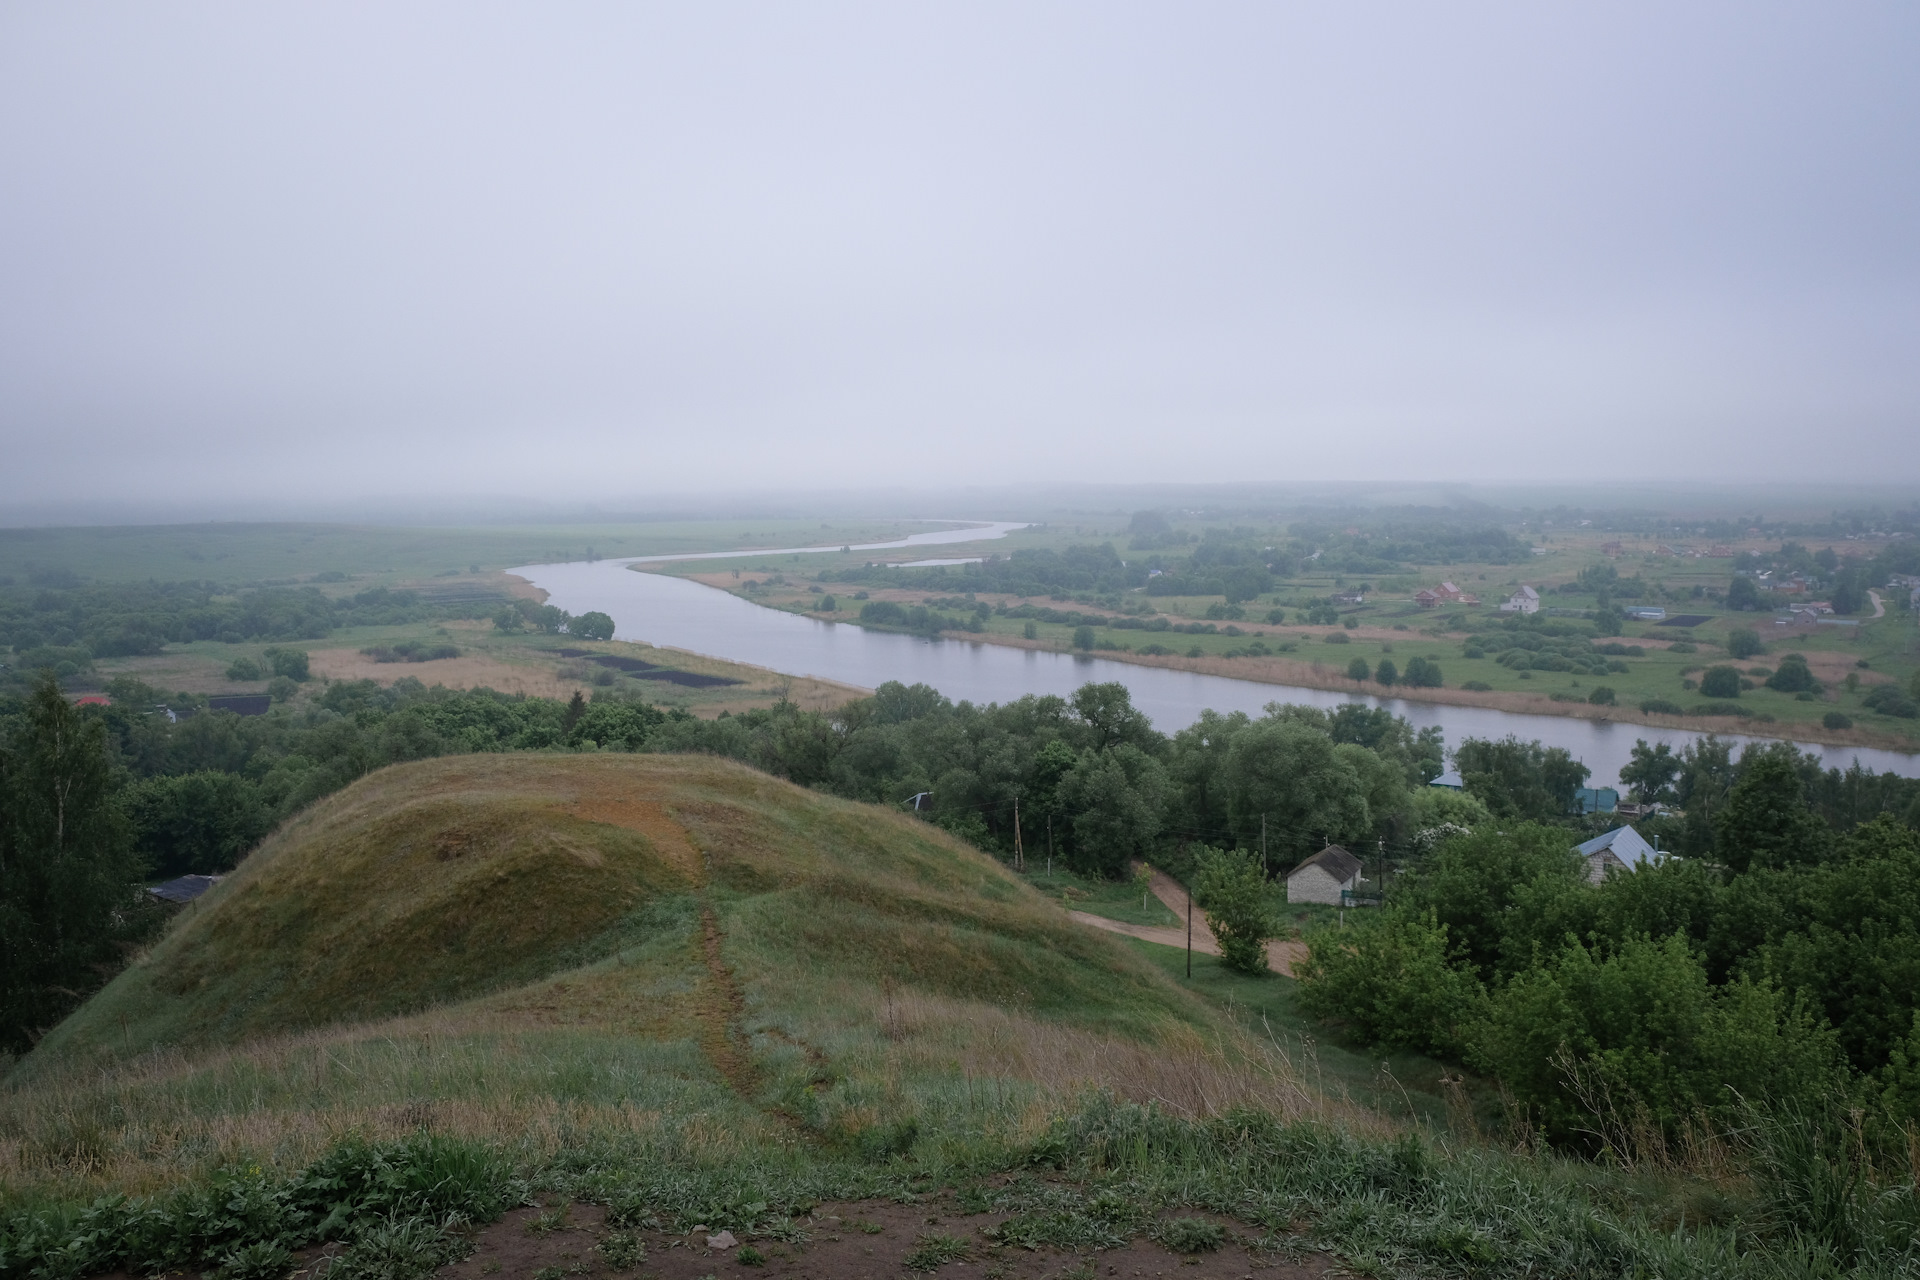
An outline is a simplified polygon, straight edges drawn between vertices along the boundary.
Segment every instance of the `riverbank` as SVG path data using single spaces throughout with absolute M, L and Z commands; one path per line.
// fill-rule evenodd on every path
M 1060 628 L 1037 628 L 1035 638 L 994 628 L 939 632 L 941 639 L 1072 656 L 1081 652 L 1115 662 L 1300 689 L 1521 714 L 1685 731 L 1920 754 L 1920 740 L 1870 727 L 1831 728 L 1815 720 L 1762 720 L 1757 716 L 1704 716 L 1645 712 L 1628 699 L 1604 705 L 1515 689 L 1462 689 L 1458 687 L 1424 687 L 1348 677 L 1345 663 L 1364 646 L 1381 652 L 1441 638 L 1386 626 L 1348 629 L 1310 628 L 1241 622 L 1228 632 L 1236 643 L 1269 643 L 1294 651 L 1329 642 L 1326 660 L 1284 652 L 1221 654 L 1217 652 L 1142 652 L 1125 649 L 1076 650 Z M 817 608 L 822 598 L 781 591 L 771 596 L 753 591 L 731 572 L 678 572 L 677 576 L 753 604 L 841 626 L 902 633 L 902 628 L 866 628 L 845 608 Z M 1672 650 L 1672 638 L 1633 637 L 1635 649 L 1689 663 L 1693 652 Z M 1851 661 L 1838 654 L 1813 653 L 1814 675 L 1836 682 Z M 869 594 L 873 599 L 904 604 L 923 604 L 927 592 L 878 590 Z M 1015 598 L 980 595 L 985 604 L 1021 604 Z M 1189 639 L 1172 633 L 1145 633 L 1153 639 Z M 1328 635 L 1345 635 L 1341 645 L 1332 645 Z
M 1912 739 L 1865 729 L 1830 730 L 1816 723 L 1785 723 L 1730 716 L 1665 715 L 1642 712 L 1631 706 L 1598 706 L 1583 702 L 1554 701 L 1550 696 L 1506 691 L 1487 691 L 1395 685 L 1387 688 L 1371 681 L 1354 680 L 1320 662 L 1286 657 L 1190 657 L 1174 654 L 1155 655 L 1104 650 L 1095 655 L 1106 660 L 1275 685 L 1531 715 L 1550 715 L 1601 723 L 1622 723 L 1689 732 L 1731 734 L 1915 753 L 1920 749 Z M 1048 641 L 996 634 L 950 631 L 941 633 L 941 639 L 1068 654 L 1076 651 Z M 832 615 L 815 613 L 807 615 L 828 620 Z

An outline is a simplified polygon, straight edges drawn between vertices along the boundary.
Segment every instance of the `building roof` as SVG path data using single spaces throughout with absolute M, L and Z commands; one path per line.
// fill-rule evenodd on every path
M 1522 585 L 1511 594 L 1510 598 L 1520 598 L 1538 601 L 1539 597 L 1537 590 L 1529 585 Z
M 1358 875 L 1362 868 L 1360 860 L 1340 846 L 1329 845 L 1320 851 L 1304 860 L 1289 873 L 1289 879 L 1310 867 L 1321 867 L 1338 882 L 1344 884 Z
M 1655 849 L 1630 826 L 1621 826 L 1577 846 L 1576 852 L 1585 858 L 1609 850 L 1624 863 L 1636 868 L 1657 856 Z
M 1433 786 L 1460 789 L 1464 789 L 1464 781 L 1458 770 L 1447 770 L 1429 782 L 1428 785 Z
M 190 874 L 148 888 L 148 894 L 164 901 L 179 903 L 191 902 L 206 892 L 221 880 L 220 876 Z

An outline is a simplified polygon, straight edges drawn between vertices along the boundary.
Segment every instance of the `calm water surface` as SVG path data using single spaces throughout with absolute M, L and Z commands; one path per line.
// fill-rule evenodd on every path
M 1635 725 L 1360 696 L 1135 665 L 1086 655 L 1040 652 L 975 641 L 928 640 L 817 620 L 762 607 L 695 582 L 628 569 L 629 564 L 839 550 L 838 546 L 683 554 L 649 558 L 525 566 L 510 570 L 549 592 L 549 602 L 573 614 L 599 609 L 614 618 L 618 638 L 678 648 L 785 672 L 871 688 L 890 680 L 929 684 L 954 701 L 1007 702 L 1029 694 L 1067 695 L 1087 681 L 1120 681 L 1163 733 L 1192 724 L 1202 709 L 1258 715 L 1270 701 L 1333 707 L 1352 701 L 1386 707 L 1418 728 L 1439 725 L 1450 745 L 1468 737 L 1518 736 L 1565 748 L 1592 770 L 1594 785 L 1613 784 L 1636 739 L 1671 743 L 1676 749 L 1702 735 Z M 1890 751 L 1802 744 L 1832 767 L 1844 768 L 1857 757 L 1864 768 L 1920 777 L 1920 756 Z M 1023 524 L 999 523 L 853 547 L 872 550 L 998 538 Z M 1720 737 L 1743 743 L 1754 739 L 1724 733 Z

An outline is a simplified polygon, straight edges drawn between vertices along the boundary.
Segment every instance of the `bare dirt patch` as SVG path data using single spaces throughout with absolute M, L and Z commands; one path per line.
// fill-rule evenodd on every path
M 1206 1217 L 1224 1230 L 1221 1248 L 1182 1255 L 1142 1235 L 1116 1248 L 1079 1253 L 1050 1246 L 1029 1248 L 997 1242 L 990 1233 L 1010 1216 L 1004 1212 L 966 1213 L 958 1196 L 945 1192 L 906 1204 L 883 1200 L 820 1205 L 774 1236 L 748 1237 L 741 1224 L 701 1223 L 683 1235 L 651 1223 L 625 1228 L 610 1223 L 603 1207 L 578 1203 L 517 1210 L 476 1234 L 472 1255 L 435 1273 L 444 1280 L 489 1280 L 493 1277 L 629 1276 L 642 1280 L 882 1280 L 937 1276 L 945 1280 L 1233 1280 L 1308 1280 L 1330 1274 L 1332 1259 L 1288 1241 L 1274 1242 L 1230 1219 Z

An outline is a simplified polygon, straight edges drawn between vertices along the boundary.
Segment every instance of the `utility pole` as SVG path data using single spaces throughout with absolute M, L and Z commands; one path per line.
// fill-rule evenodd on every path
M 1047 876 L 1051 878 L 1051 863 L 1053 855 L 1052 820 L 1052 814 L 1049 812 L 1047 820 Z
M 1192 974 L 1192 911 L 1193 905 L 1190 887 L 1187 892 L 1187 942 L 1186 975 L 1190 981 Z
M 1021 836 L 1018 797 L 1016 792 L 1014 799 L 1015 837 L 1015 854 L 1016 868 L 1024 872 L 1024 860 Z
M 1267 841 L 1267 815 L 1263 813 L 1262 817 L 1261 838 L 1261 851 L 1263 879 L 1267 877 L 1269 871 Z

